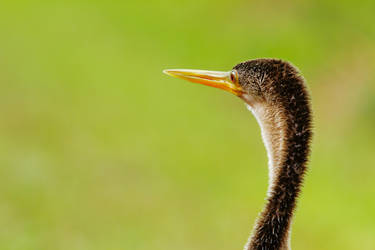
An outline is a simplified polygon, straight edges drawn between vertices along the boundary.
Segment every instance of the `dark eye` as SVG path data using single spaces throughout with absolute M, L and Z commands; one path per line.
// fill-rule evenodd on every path
M 231 70 L 230 77 L 231 81 L 234 83 L 238 82 L 237 81 L 237 72 L 233 70 L 232 72 Z

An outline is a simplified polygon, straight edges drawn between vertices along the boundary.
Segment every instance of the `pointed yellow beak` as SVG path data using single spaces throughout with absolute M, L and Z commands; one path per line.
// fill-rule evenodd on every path
M 234 70 L 228 72 L 214 71 L 197 70 L 183 69 L 169 69 L 162 71 L 166 74 L 175 77 L 190 81 L 191 82 L 198 83 L 209 86 L 222 89 L 232 93 L 238 96 L 240 96 L 244 93 L 241 87 L 238 82 L 238 73 Z

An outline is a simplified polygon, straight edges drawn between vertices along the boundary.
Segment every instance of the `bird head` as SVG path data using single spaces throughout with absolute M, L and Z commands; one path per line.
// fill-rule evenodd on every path
M 214 87 L 225 90 L 236 95 L 242 99 L 251 107 L 258 104 L 269 104 L 273 105 L 282 102 L 285 98 L 290 99 L 295 85 L 304 85 L 302 77 L 300 77 L 297 69 L 287 62 L 275 59 L 257 59 L 240 63 L 234 66 L 232 70 L 224 72 L 220 71 L 192 70 L 188 69 L 173 69 L 163 70 L 166 74 L 192 82 Z M 301 86 L 296 88 L 300 89 Z

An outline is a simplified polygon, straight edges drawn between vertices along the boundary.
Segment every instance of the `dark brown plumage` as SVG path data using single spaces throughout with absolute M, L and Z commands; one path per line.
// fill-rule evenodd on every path
M 303 79 L 296 68 L 289 63 L 281 60 L 271 59 L 257 59 L 244 62 L 237 65 L 229 72 L 204 71 L 196 70 L 166 70 L 165 73 L 190 81 L 227 90 L 243 99 L 248 105 L 260 124 L 263 138 L 269 158 L 269 164 L 270 180 L 266 204 L 257 221 L 252 234 L 245 248 L 247 250 L 276 250 L 289 248 L 289 232 L 293 214 L 307 167 L 307 163 L 310 150 L 310 143 L 312 135 L 311 126 L 311 116 L 310 99 Z
M 288 248 L 288 232 L 293 214 L 296 204 L 296 200 L 300 191 L 306 169 L 306 165 L 310 149 L 310 142 L 312 134 L 311 129 L 311 118 L 310 99 L 305 86 L 304 80 L 299 74 L 295 67 L 284 61 L 271 59 L 259 59 L 238 64 L 234 68 L 238 72 L 240 85 L 255 97 L 256 101 L 261 103 L 273 114 L 284 124 L 278 127 L 273 126 L 272 129 L 277 130 L 285 130 L 282 132 L 285 145 L 278 153 L 278 166 L 274 166 L 275 178 L 273 181 L 273 186 L 268 196 L 266 205 L 257 222 L 252 236 L 246 249 L 281 249 Z M 251 102 L 250 105 L 257 105 Z

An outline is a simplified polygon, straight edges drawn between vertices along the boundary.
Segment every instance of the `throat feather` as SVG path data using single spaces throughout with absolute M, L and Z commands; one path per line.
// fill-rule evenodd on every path
M 285 151 L 285 144 L 286 122 L 283 114 L 279 111 L 276 112 L 275 109 L 268 108 L 262 105 L 255 105 L 251 108 L 248 104 L 248 109 L 252 112 L 256 119 L 260 127 L 261 131 L 262 139 L 266 149 L 268 158 L 269 181 L 268 190 L 268 196 L 270 196 L 273 187 L 275 183 L 275 177 L 277 176 L 277 172 L 280 170 L 280 166 L 284 158 L 283 155 Z

